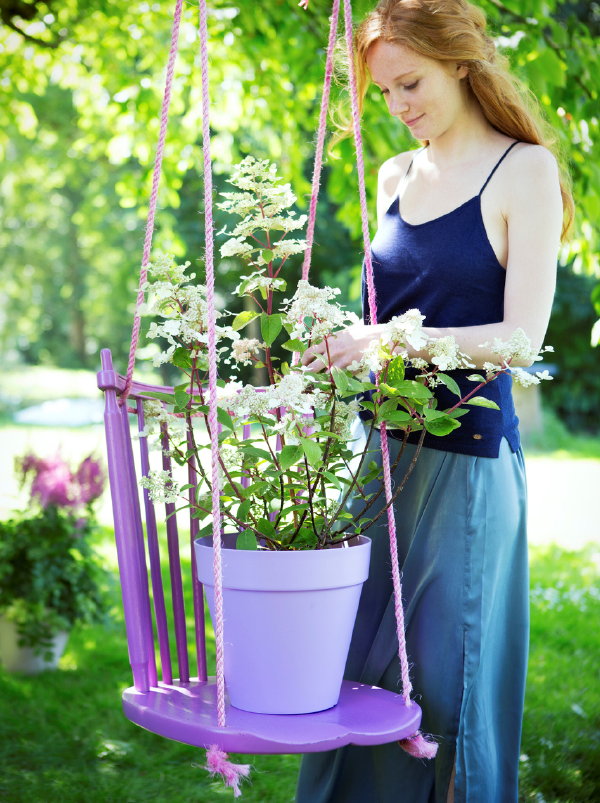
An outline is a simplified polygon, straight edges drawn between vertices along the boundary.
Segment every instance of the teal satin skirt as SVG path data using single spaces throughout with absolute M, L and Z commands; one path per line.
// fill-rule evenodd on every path
M 434 735 L 440 744 L 435 760 L 418 760 L 405 753 L 396 743 L 371 748 L 352 746 L 335 751 L 306 755 L 302 761 L 296 803 L 446 803 L 451 773 L 456 763 L 455 803 L 517 803 L 519 753 L 528 646 L 528 567 L 526 533 L 526 484 L 522 452 L 513 453 L 503 439 L 498 458 L 476 457 L 423 448 L 411 477 L 395 502 L 400 564 L 402 569 L 407 645 L 415 699 L 423 710 L 422 731 Z M 363 590 L 346 669 L 346 678 L 397 690 L 401 689 L 392 589 L 386 514 L 365 533 L 373 539 L 370 573 Z M 408 444 L 393 475 L 397 485 L 417 448 Z M 389 439 L 392 462 L 399 453 L 400 442 Z M 373 436 L 374 460 L 380 454 L 378 435 Z M 363 424 L 357 423 L 356 434 L 364 438 Z

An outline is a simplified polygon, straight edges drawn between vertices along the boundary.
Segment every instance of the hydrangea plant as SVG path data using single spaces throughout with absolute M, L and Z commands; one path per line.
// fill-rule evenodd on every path
M 369 494 L 364 490 L 381 471 L 372 459 L 371 438 L 373 427 L 385 426 L 406 433 L 421 432 L 420 447 L 425 431 L 441 438 L 459 426 L 467 405 L 497 406 L 477 391 L 507 370 L 514 358 L 538 359 L 521 329 L 507 342 L 495 342 L 491 349 L 500 356 L 497 363 L 483 365 L 483 374 L 472 374 L 473 389 L 464 397 L 448 371 L 474 367 L 452 337 L 430 339 L 423 329 L 424 316 L 416 309 L 394 318 L 345 371 L 326 361 L 323 372 L 309 371 L 297 357 L 314 344 L 327 343 L 338 331 L 359 319 L 335 301 L 341 291 L 300 280 L 291 294 L 283 271 L 290 257 L 305 250 L 305 240 L 287 236 L 303 227 L 307 219 L 290 209 L 296 200 L 289 186 L 280 182 L 274 165 L 248 156 L 235 170 L 230 181 L 238 191 L 225 193 L 221 208 L 240 217 L 221 247 L 221 256 L 243 259 L 249 270 L 234 291 L 253 307 L 238 314 L 218 312 L 217 345 L 220 373 L 217 401 L 220 432 L 208 434 L 219 439 L 220 491 L 224 528 L 238 533 L 239 548 L 298 549 L 327 547 L 361 534 L 386 508 L 375 516 L 369 514 L 381 491 Z M 198 478 L 197 486 L 179 485 L 175 476 L 163 469 L 141 479 L 154 501 L 179 502 L 205 523 L 200 533 L 211 532 L 211 484 L 204 457 L 211 443 L 199 430 L 208 426 L 206 289 L 188 272 L 189 262 L 179 266 L 170 256 L 160 255 L 149 266 L 146 313 L 155 317 L 147 337 L 161 338 L 166 347 L 154 358 L 155 366 L 170 362 L 182 373 L 182 381 L 168 394 L 157 394 L 145 404 L 146 427 L 143 436 L 160 433 L 162 423 L 169 423 L 169 453 L 180 466 L 193 459 Z M 357 456 L 351 441 L 351 426 L 361 409 L 369 412 L 371 429 L 363 451 Z M 238 380 L 237 366 L 254 365 L 265 368 L 269 383 L 260 388 Z M 432 390 L 442 382 L 456 395 L 456 403 L 446 410 L 439 410 Z M 360 497 L 365 505 L 358 516 L 347 511 L 349 497 Z M 243 337 L 243 330 L 254 320 L 260 327 L 260 337 Z M 428 350 L 430 361 L 408 357 L 408 348 Z M 537 383 L 546 375 L 517 371 L 517 378 Z M 416 379 L 406 379 L 405 368 L 417 368 Z

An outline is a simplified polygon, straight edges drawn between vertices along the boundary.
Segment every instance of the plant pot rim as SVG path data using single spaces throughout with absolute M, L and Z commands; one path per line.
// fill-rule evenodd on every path
M 371 540 L 365 536 L 359 536 L 356 543 L 347 548 L 340 545 L 333 548 L 292 551 L 240 550 L 234 548 L 235 535 L 224 535 L 224 547 L 222 551 L 222 567 L 223 587 L 251 590 L 258 589 L 273 591 L 302 591 L 344 587 L 364 582 L 368 575 Z M 208 586 L 214 586 L 212 535 L 194 540 L 197 568 L 200 582 Z

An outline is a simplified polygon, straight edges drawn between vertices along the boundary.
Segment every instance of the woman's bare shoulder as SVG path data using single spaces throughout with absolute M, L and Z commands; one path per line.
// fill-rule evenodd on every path
M 385 161 L 380 167 L 378 177 L 378 195 L 381 200 L 392 200 L 398 190 L 398 186 L 401 179 L 405 174 L 416 150 L 409 150 L 396 155 Z
M 520 177 L 522 179 L 534 181 L 540 178 L 549 178 L 557 176 L 558 172 L 558 164 L 555 156 L 549 149 L 542 145 L 522 142 L 515 148 L 509 163 L 511 173 Z

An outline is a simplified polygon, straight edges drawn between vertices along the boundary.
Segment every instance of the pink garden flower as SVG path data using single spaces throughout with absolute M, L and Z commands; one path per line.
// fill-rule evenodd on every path
M 27 480 L 31 480 L 30 496 L 44 508 L 50 505 L 60 507 L 75 508 L 87 505 L 99 497 L 103 490 L 105 480 L 104 473 L 98 461 L 90 455 L 83 460 L 74 473 L 67 462 L 58 454 L 47 458 L 38 458 L 29 452 L 17 462 L 23 485 Z

